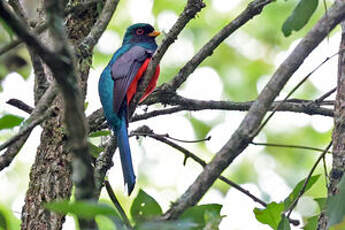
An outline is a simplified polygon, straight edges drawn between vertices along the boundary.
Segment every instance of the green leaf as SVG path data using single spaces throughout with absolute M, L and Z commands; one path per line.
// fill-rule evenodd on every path
M 0 204 L 0 229 L 3 230 L 15 230 L 20 229 L 20 221 L 13 213 L 9 208 L 4 205 Z
M 84 111 L 87 110 L 89 103 L 90 102 L 85 102 L 84 105 Z
M 10 40 L 13 40 L 13 37 L 14 33 L 10 26 L 6 23 L 6 21 L 1 18 L 0 19 L 0 23 L 5 30 L 8 34 L 10 38 Z
M 94 137 L 107 136 L 111 134 L 112 133 L 108 130 L 103 130 L 99 131 L 93 132 L 89 134 L 89 137 L 94 138 Z
M 98 229 L 105 230 L 112 230 L 116 229 L 117 223 L 114 223 L 115 221 L 114 221 L 107 216 L 98 215 L 95 219 L 96 223 L 97 223 Z M 120 220 L 118 219 L 116 219 L 116 221 L 117 222 Z M 118 228 L 121 229 L 123 229 L 122 228 Z M 121 227 L 121 225 L 119 226 Z
M 292 203 L 298 196 L 303 187 L 306 178 L 304 178 L 297 184 L 293 190 L 285 200 L 284 199 L 285 211 L 286 211 Z M 306 186 L 305 191 L 305 192 L 309 190 L 316 182 L 319 179 L 320 175 L 319 173 L 318 175 L 312 176 L 309 180 Z
M 326 208 L 328 217 L 328 227 L 338 224 L 342 222 L 345 216 L 345 176 L 342 176 L 342 178 L 339 183 L 337 187 L 339 192 L 335 195 L 328 198 L 327 202 L 327 206 Z
M 6 219 L 4 214 L 0 211 L 0 229 L 2 229 L 6 230 L 7 228 L 7 224 Z
M 334 225 L 327 230 L 344 230 L 345 228 L 345 218 L 338 224 Z
M 282 31 L 285 37 L 290 36 L 292 31 L 297 31 L 304 27 L 307 23 L 315 11 L 318 5 L 318 0 L 300 0 L 300 1 L 295 8 L 292 13 L 287 19 L 284 23 L 282 27 Z
M 205 225 L 204 229 L 217 230 L 219 229 L 219 226 L 224 216 L 220 216 L 220 213 L 214 212 L 206 211 L 204 215 Z
M 205 138 L 205 137 L 210 130 L 211 130 L 211 126 L 206 123 L 205 122 L 198 119 L 192 116 L 187 116 L 187 117 L 190 121 L 196 134 L 197 138 L 201 138 L 199 139 Z
M 52 211 L 63 214 L 69 214 L 67 213 L 73 214 L 79 217 L 84 218 L 91 219 L 98 215 L 106 215 L 115 216 L 116 214 L 116 210 L 110 206 L 105 204 L 88 201 L 76 201 L 72 202 L 66 201 L 54 201 L 56 202 L 51 202 L 44 205 L 44 207 Z
M 180 217 L 181 220 L 188 220 L 197 224 L 198 224 L 198 226 L 191 229 L 200 229 L 204 227 L 205 227 L 206 223 L 212 219 L 214 220 L 212 221 L 218 221 L 215 219 L 221 219 L 220 213 L 222 206 L 223 205 L 217 204 L 207 204 L 203 205 L 195 206 L 189 208 L 185 211 L 184 211 Z
M 288 218 L 284 215 L 282 215 L 281 218 L 281 220 L 278 226 L 278 230 L 291 230 L 290 225 Z
M 178 221 L 174 221 L 154 222 L 149 222 L 139 223 L 136 227 L 135 229 L 140 230 L 190 230 L 198 226 L 197 224 L 189 221 L 183 220 L 179 220 Z
M 284 210 L 284 204 L 283 202 L 279 203 L 273 202 L 269 204 L 268 204 L 266 208 L 263 209 L 255 208 L 254 211 L 255 216 L 258 221 L 264 224 L 266 224 L 270 225 L 273 229 L 277 229 L 279 224 L 281 220 L 281 214 Z
M 24 118 L 15 115 L 9 114 L 7 114 L 0 118 L 0 130 L 5 129 L 9 129 L 14 127 L 20 125 Z
M 142 190 L 140 190 L 137 196 L 134 200 L 130 209 L 130 212 L 132 217 L 135 221 L 137 223 L 152 219 L 154 217 L 158 216 L 162 214 L 162 210 L 160 206 L 156 200 L 152 197 Z
M 303 230 L 313 230 L 317 229 L 318 223 L 319 215 L 314 215 L 316 216 L 313 216 L 307 219 L 307 223 L 303 228 Z
M 95 158 L 97 158 L 98 157 L 100 153 L 104 151 L 104 148 L 99 147 L 95 145 L 90 142 L 88 142 L 89 151 L 91 155 Z
M 319 205 L 320 210 L 324 210 L 327 202 L 327 198 L 315 198 L 317 199 L 313 199 L 318 203 L 318 207 Z

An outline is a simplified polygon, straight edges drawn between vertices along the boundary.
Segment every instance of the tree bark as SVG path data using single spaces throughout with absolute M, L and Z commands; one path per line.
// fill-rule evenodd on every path
M 341 22 L 342 33 L 341 40 L 339 49 L 338 68 L 337 92 L 335 104 L 334 115 L 334 128 L 332 136 L 333 142 L 333 156 L 332 169 L 329 177 L 330 181 L 328 189 L 328 197 L 335 195 L 337 192 L 337 186 L 345 170 L 345 66 L 344 64 L 345 60 L 345 56 L 344 52 L 342 52 L 345 48 L 345 22 Z M 326 213 L 322 212 L 319 219 L 318 230 L 326 230 L 328 221 Z
M 55 200 L 64 200 L 70 198 L 72 185 L 71 176 L 72 171 L 70 166 L 71 160 L 71 155 L 66 142 L 66 137 L 63 126 L 63 101 L 61 96 L 57 96 L 53 103 L 58 109 L 59 113 L 42 124 L 41 142 L 37 150 L 35 162 L 31 167 L 29 188 L 26 193 L 25 204 L 22 211 L 22 229 L 28 229 L 32 230 L 39 229 L 61 229 L 64 221 L 64 216 L 48 211 L 43 208 L 42 204 L 48 202 Z M 70 14 L 65 18 L 65 24 L 70 42 L 75 46 L 88 34 L 98 15 L 96 4 L 78 13 Z M 53 78 L 49 69 L 34 52 L 31 52 L 35 73 L 35 88 L 34 92 L 36 101 L 40 98 L 49 83 Z M 91 62 L 92 58 L 90 54 L 85 56 L 79 55 L 77 59 L 77 64 L 76 68 L 80 88 L 83 95 L 83 100 L 85 99 L 87 82 Z M 43 34 L 46 45 L 50 42 L 49 36 Z M 72 4 L 80 4 L 81 1 L 77 0 Z M 44 0 L 40 0 L 40 6 L 43 6 Z M 42 8 L 38 10 L 43 13 Z

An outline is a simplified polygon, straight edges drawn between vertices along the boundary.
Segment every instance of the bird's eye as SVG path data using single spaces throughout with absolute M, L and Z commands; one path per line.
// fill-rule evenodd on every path
M 143 35 L 144 34 L 144 30 L 141 28 L 140 28 L 136 30 L 136 34 L 139 35 Z

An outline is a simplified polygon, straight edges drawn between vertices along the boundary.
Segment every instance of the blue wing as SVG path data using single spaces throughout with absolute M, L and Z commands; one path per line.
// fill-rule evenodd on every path
M 114 81 L 113 98 L 113 109 L 116 114 L 118 113 L 124 100 L 126 94 L 129 86 L 132 81 L 135 77 L 139 69 L 146 59 L 152 56 L 153 52 L 140 46 L 134 46 L 129 50 L 122 55 L 113 63 L 111 67 L 111 71 L 112 77 Z

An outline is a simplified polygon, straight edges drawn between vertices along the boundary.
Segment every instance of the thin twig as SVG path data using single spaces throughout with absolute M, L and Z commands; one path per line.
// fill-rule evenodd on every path
M 185 163 L 187 158 L 191 158 L 192 159 L 204 168 L 205 166 L 206 168 L 207 163 L 196 155 L 183 147 L 169 140 L 165 137 L 161 135 L 157 134 L 154 133 L 150 128 L 146 126 L 141 126 L 143 127 L 140 127 L 136 130 L 131 132 L 130 136 L 139 136 L 150 137 L 154 139 L 164 143 L 178 150 L 185 155 L 184 165 Z M 266 207 L 267 203 L 263 201 L 259 198 L 253 195 L 247 190 L 244 189 L 240 186 L 234 182 L 220 175 L 219 178 L 222 181 L 238 190 L 252 199 L 256 202 L 260 203 L 262 206 Z
M 27 140 L 31 133 L 32 132 L 27 132 L 27 133 L 23 135 L 13 143 L 7 147 L 6 151 L 2 154 L 0 156 L 0 171 L 9 166 L 14 159 L 17 155 L 20 150 Z
M 291 148 L 302 149 L 315 151 L 322 152 L 325 150 L 323 149 L 307 146 L 297 145 L 276 144 L 274 143 L 265 143 L 253 142 L 249 143 L 251 144 L 261 146 L 278 147 L 287 148 Z M 333 153 L 330 151 L 326 152 L 329 153 Z
M 206 137 L 206 138 L 195 140 L 184 140 L 172 137 L 168 134 L 154 134 L 168 139 L 169 139 L 184 143 L 196 143 L 200 142 L 209 141 L 211 138 L 211 136 Z
M 286 102 L 291 95 L 302 85 L 308 80 L 310 76 L 314 73 L 322 66 L 331 59 L 336 56 L 340 53 L 345 51 L 345 50 L 341 50 L 336 53 L 330 56 L 331 57 L 326 57 L 324 61 L 322 62 L 317 66 L 302 79 L 287 95 L 273 110 L 269 116 L 265 119 L 259 127 L 253 134 L 253 136 L 256 136 L 265 126 L 268 122 L 273 116 L 278 109 L 283 103 L 284 102 Z
M 288 214 L 287 213 L 287 217 L 291 217 L 290 216 L 293 210 L 296 206 L 299 200 L 304 193 L 306 189 L 308 183 L 312 175 L 320 161 L 324 158 L 325 154 L 328 152 L 332 145 L 332 141 L 331 141 L 321 154 L 314 164 L 309 173 L 304 183 L 302 188 L 299 192 L 298 196 L 296 198 L 291 204 L 287 210 Z
M 116 196 L 108 180 L 105 180 L 104 183 L 108 194 L 111 200 L 120 214 L 124 222 L 129 229 L 132 229 L 132 227 L 130 223 L 129 219 L 126 214 L 124 210 L 116 197 Z
M 52 83 L 41 98 L 37 105 L 31 113 L 29 118 L 25 122 L 30 124 L 34 121 L 38 122 L 36 125 L 43 121 L 45 119 L 42 115 L 42 113 L 44 117 L 45 112 L 50 109 L 49 108 L 49 107 L 56 96 L 57 94 L 57 89 L 55 83 Z M 19 134 L 18 138 L 6 147 L 7 149 L 5 153 L 0 156 L 0 171 L 4 168 L 10 165 L 10 164 L 13 160 L 21 148 L 25 143 L 31 132 L 33 128 L 32 129 L 22 134 L 22 135 L 18 133 L 17 135 Z M 49 119 L 49 116 L 45 117 Z M 37 119 L 42 119 L 42 121 L 41 121 Z M 55 113 L 51 113 L 51 115 L 53 114 Z M 19 132 L 22 131 L 21 129 Z
M 34 120 L 33 120 L 28 124 L 23 126 L 17 134 L 12 137 L 2 144 L 0 146 L 0 151 L 8 147 L 18 140 L 20 138 L 25 135 L 29 132 L 39 124 L 45 120 L 53 114 L 54 114 L 55 107 L 53 107 L 49 109 L 40 116 L 39 116 Z
M 323 166 L 325 177 L 325 182 L 327 189 L 328 187 L 328 178 L 329 180 L 327 166 L 326 159 L 326 155 L 324 155 L 322 159 L 323 161 Z
M 246 23 L 255 16 L 261 13 L 262 9 L 267 5 L 273 1 L 271 0 L 256 0 L 251 2 L 244 11 L 227 25 L 224 27 L 211 39 L 194 55 L 192 59 L 185 64 L 180 70 L 178 74 L 168 83 L 162 87 L 168 87 L 171 91 L 176 91 L 187 78 L 197 67 L 202 62 L 209 56 L 212 55 L 213 51 L 228 37 L 234 32 Z
M 313 101 L 317 104 L 320 104 L 322 102 L 328 97 L 334 93 L 337 89 L 337 87 L 334 87 L 334 88 L 324 94 L 317 99 Z

